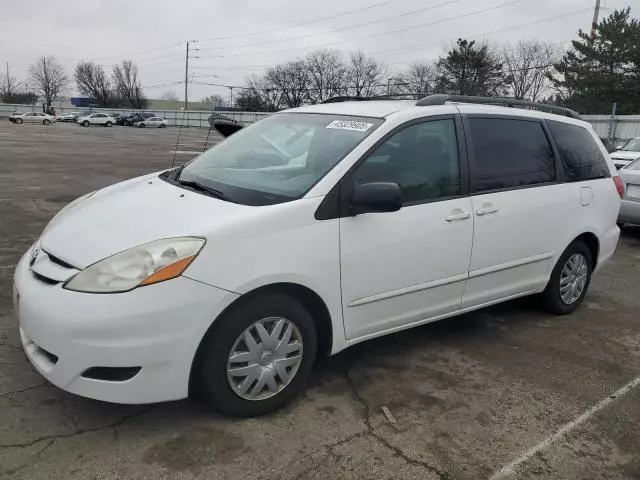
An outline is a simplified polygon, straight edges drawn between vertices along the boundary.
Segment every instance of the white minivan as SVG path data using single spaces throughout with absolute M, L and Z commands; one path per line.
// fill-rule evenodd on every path
M 620 234 L 616 224 L 623 187 L 605 149 L 589 124 L 570 110 L 509 100 L 439 95 L 418 100 L 334 101 L 277 113 L 239 131 L 184 166 L 126 181 L 83 196 L 59 211 L 21 260 L 15 272 L 14 299 L 23 346 L 34 367 L 53 384 L 78 395 L 119 403 L 144 403 L 181 399 L 198 390 L 216 408 L 235 416 L 259 415 L 283 405 L 303 389 L 316 354 L 334 354 L 359 342 L 526 295 L 539 294 L 540 303 L 555 314 L 569 314 L 584 300 L 592 274 L 613 255 Z

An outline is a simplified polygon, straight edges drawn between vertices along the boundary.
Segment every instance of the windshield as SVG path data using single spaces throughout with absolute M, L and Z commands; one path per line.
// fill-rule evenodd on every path
M 621 150 L 624 151 L 640 151 L 640 138 L 636 138 L 628 141 Z
M 382 119 L 319 114 L 286 113 L 273 115 L 239 131 L 192 161 L 183 168 L 177 177 L 177 182 L 196 182 L 210 189 L 215 189 L 227 200 L 250 205 L 266 205 L 288 201 L 301 197 L 365 138 L 382 123 Z

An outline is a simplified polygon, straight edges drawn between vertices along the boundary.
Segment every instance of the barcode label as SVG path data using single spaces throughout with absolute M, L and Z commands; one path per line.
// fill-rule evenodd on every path
M 335 120 L 329 124 L 326 128 L 331 129 L 340 129 L 356 131 L 365 132 L 374 125 L 372 123 L 353 121 Z

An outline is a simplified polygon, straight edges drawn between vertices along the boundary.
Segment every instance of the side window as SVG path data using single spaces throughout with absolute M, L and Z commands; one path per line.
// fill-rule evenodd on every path
M 469 123 L 475 161 L 475 178 L 477 191 L 482 191 L 540 184 L 557 180 L 553 152 L 542 125 L 540 122 L 515 119 L 493 118 L 470 118 Z
M 403 129 L 391 137 L 376 149 L 358 168 L 354 173 L 354 179 L 357 184 L 373 182 L 395 182 L 401 186 L 404 204 L 453 196 L 460 193 L 460 167 L 455 124 L 453 119 L 444 119 L 415 124 Z
M 575 125 L 554 121 L 547 121 L 556 144 L 567 181 L 576 181 L 610 177 L 609 169 L 600 149 L 592 136 L 585 128 Z
M 23 116 L 28 117 L 35 116 L 35 114 L 33 113 L 27 113 Z

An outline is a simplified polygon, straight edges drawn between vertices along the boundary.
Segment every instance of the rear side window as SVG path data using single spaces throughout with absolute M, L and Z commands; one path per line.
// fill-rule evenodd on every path
M 610 173 L 602 152 L 592 136 L 585 128 L 575 125 L 549 120 L 548 124 L 558 149 L 566 180 L 571 181 L 577 181 L 611 177 Z
M 541 123 L 533 121 L 499 118 L 470 118 L 469 123 L 475 161 L 475 178 L 477 191 L 483 191 L 535 185 L 555 181 L 556 173 L 553 151 Z

